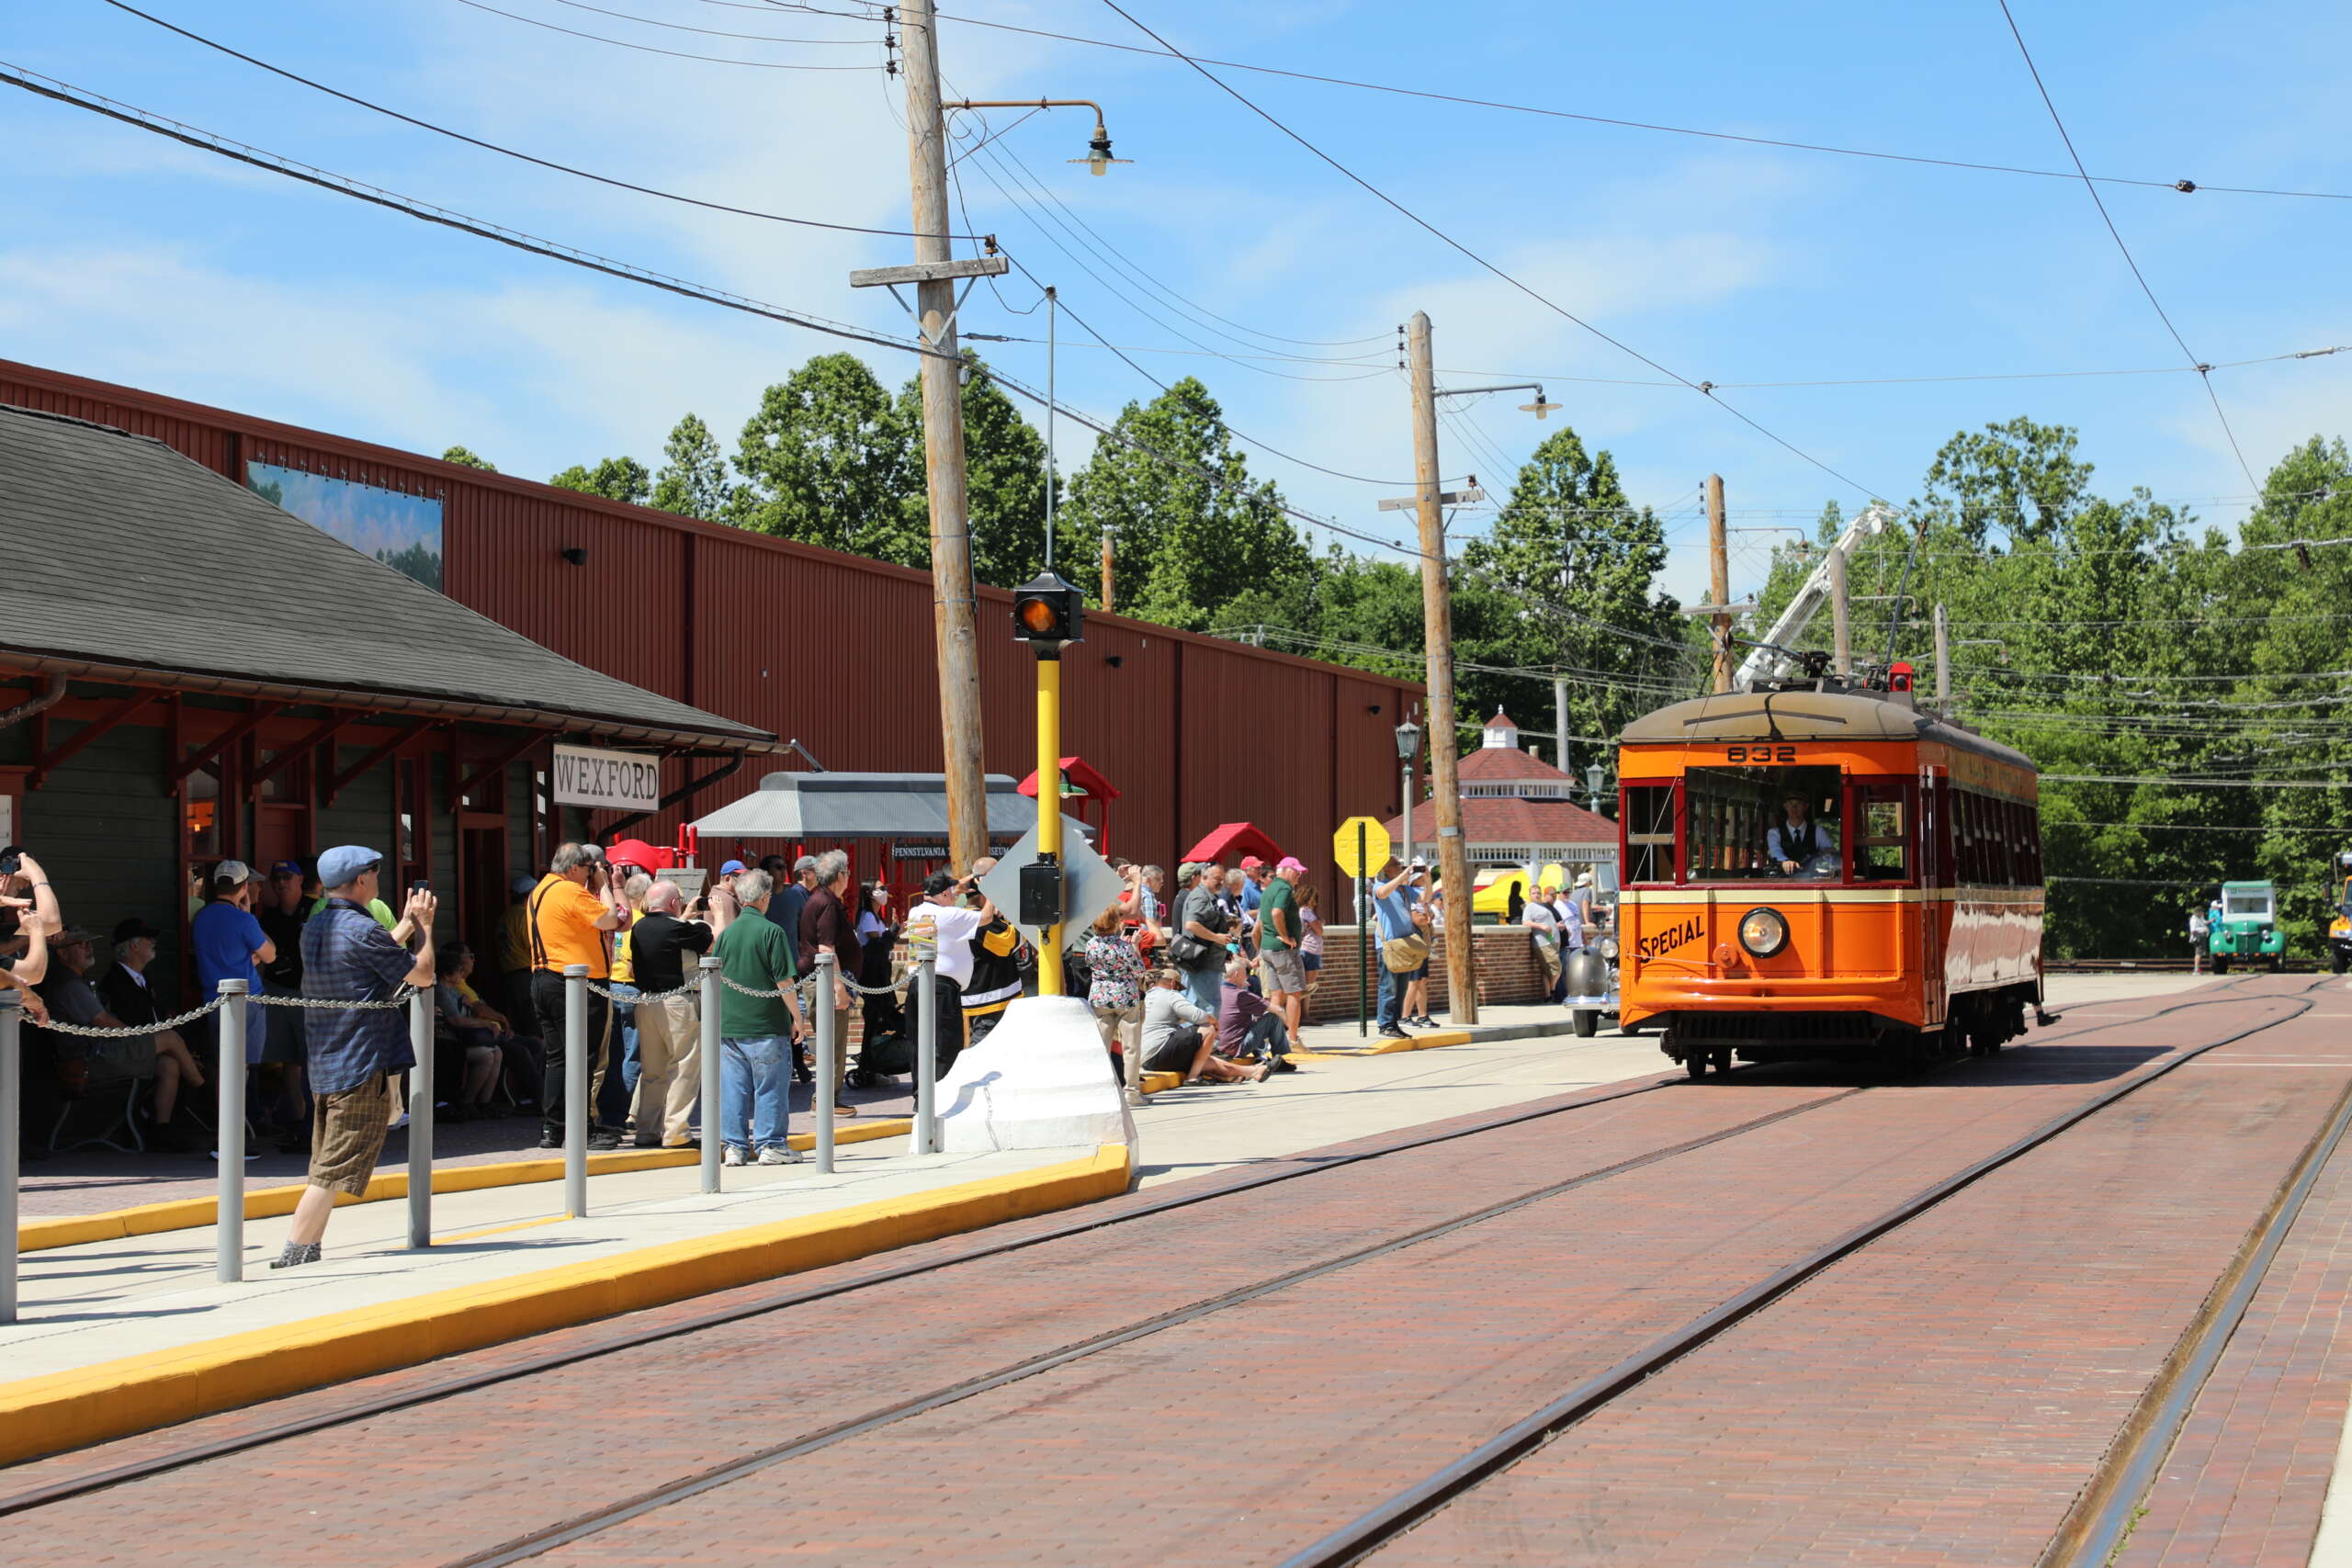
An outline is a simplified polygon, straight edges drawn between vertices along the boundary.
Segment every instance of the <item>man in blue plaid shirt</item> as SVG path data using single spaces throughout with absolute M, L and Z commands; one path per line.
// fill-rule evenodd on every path
M 312 1150 L 307 1187 L 296 1209 L 286 1249 L 271 1267 L 280 1269 L 317 1262 L 336 1192 L 364 1194 L 380 1154 L 390 1117 L 390 1076 L 413 1065 L 406 1010 L 395 1008 L 355 1010 L 312 1010 L 308 1026 L 309 1073 L 313 1100 Z M 304 998 L 345 1002 L 390 1000 L 408 987 L 430 987 L 435 978 L 433 924 L 437 900 L 422 887 L 411 894 L 400 922 L 389 933 L 368 907 L 379 895 L 380 854 L 360 846 L 339 846 L 321 855 L 318 873 L 327 898 L 301 929 Z M 419 1119 L 431 1117 L 432 1106 L 418 1105 L 411 1112 Z M 422 938 L 413 953 L 403 943 L 413 934 Z

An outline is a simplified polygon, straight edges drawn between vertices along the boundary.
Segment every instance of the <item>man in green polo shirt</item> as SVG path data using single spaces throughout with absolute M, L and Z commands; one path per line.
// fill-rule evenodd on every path
M 807 1032 L 794 983 L 797 977 L 792 945 L 784 929 L 767 919 L 735 919 L 729 923 L 712 950 L 720 962 L 721 1102 L 714 1123 L 709 1107 L 704 1107 L 704 1137 L 720 1137 L 725 1165 L 789 1165 L 802 1157 L 786 1144 L 791 1047 Z M 734 878 L 733 888 L 742 908 L 765 915 L 775 888 L 770 873 L 748 870 Z M 778 991 L 782 996 L 745 995 Z
M 1283 857 L 1265 884 L 1261 896 L 1258 935 L 1260 961 L 1269 1005 L 1281 1013 L 1294 1040 L 1301 1028 L 1307 981 L 1298 948 L 1303 933 L 1295 897 L 1295 883 L 1306 873 L 1305 864 L 1295 857 Z

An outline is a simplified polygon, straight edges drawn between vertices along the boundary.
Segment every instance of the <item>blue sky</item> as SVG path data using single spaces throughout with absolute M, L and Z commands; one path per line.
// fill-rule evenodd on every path
M 963 96 L 1097 98 L 1127 167 L 1088 177 L 1083 111 L 987 118 L 1002 139 L 958 165 L 971 219 L 1155 375 L 1200 374 L 1241 431 L 1368 484 L 1251 456 L 1299 506 L 1387 536 L 1398 521 L 1374 509 L 1412 468 L 1393 331 L 1416 308 L 1432 316 L 1442 381 L 1543 378 L 1563 414 L 1676 524 L 1668 585 L 1690 598 L 1703 581 L 1695 498 L 1706 472 L 1724 474 L 1736 528 L 1804 524 L 1825 500 L 1863 498 L 1682 388 L 1607 384 L 1658 378 L 1414 227 L 1182 63 L 945 21 L 943 71 Z M 764 385 L 836 343 L 566 268 L 298 186 L 13 90 L 0 96 L 0 355 L 424 451 L 458 441 L 530 477 L 624 451 L 649 461 L 687 409 L 731 438 Z M 1760 148 L 1225 72 L 1236 87 L 1374 184 L 1548 298 L 1684 376 L 1718 384 L 2164 367 L 2182 363 L 2077 183 Z M 502 11 L 657 48 L 854 70 L 787 71 L 667 58 L 568 37 L 448 0 L 376 8 L 146 0 L 141 8 L 349 91 L 522 150 L 719 202 L 892 229 L 907 220 L 906 143 L 874 23 L 735 0 L 596 0 L 605 10 L 690 27 L 829 42 L 740 41 L 666 29 L 548 0 L 493 0 Z M 1994 0 L 1897 6 L 1145 4 L 1135 14 L 1189 52 L 1615 118 L 2044 169 L 2068 164 Z M 907 243 L 705 213 L 533 169 L 367 114 L 204 50 L 94 0 L 59 0 L 12 17 L 7 62 L 450 208 L 762 299 L 895 333 L 906 323 L 888 297 L 846 287 L 847 270 L 908 258 Z M 2352 193 L 2352 9 L 2319 4 L 2011 3 L 2093 173 Z M 2227 525 L 2249 492 L 2194 375 L 1724 390 L 1720 398 L 1871 491 L 1908 499 L 1936 448 L 1957 430 L 2020 414 L 2076 425 L 2104 491 L 2143 485 Z M 2352 343 L 2352 203 L 2108 186 L 2113 218 L 2189 345 L 2211 363 Z M 2296 440 L 2352 431 L 2352 355 L 2215 372 L 2214 382 L 2257 475 Z M 1502 485 L 1544 432 L 1508 395 L 1460 404 L 1442 429 L 1444 470 Z M 1100 0 L 948 0 L 956 14 L 1120 42 L 1148 43 Z M 1103 415 L 1152 389 L 1065 317 L 1058 385 L 1066 401 Z M 967 303 L 967 330 L 1043 337 L 1034 289 L 1016 277 Z M 1011 371 L 1043 383 L 1042 346 L 985 344 Z M 1738 534 L 1736 590 L 1754 581 L 1771 536 Z M 861 349 L 894 386 L 912 361 Z M 1025 175 L 1091 231 L 1081 243 Z M 1063 427 L 1064 462 L 1083 459 L 1084 434 Z

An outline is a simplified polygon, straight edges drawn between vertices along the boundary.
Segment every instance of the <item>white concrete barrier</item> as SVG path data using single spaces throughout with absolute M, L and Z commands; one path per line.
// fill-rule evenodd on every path
M 1136 1127 L 1105 1052 L 1091 1007 L 1075 997 L 1045 997 L 1016 999 L 981 1045 L 964 1051 L 939 1086 L 941 1147 L 949 1153 L 1118 1144 L 1136 1148 Z

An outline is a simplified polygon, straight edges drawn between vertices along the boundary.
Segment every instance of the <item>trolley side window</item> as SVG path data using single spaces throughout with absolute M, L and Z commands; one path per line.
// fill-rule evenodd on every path
M 1675 879 L 1675 791 L 1672 785 L 1629 785 L 1623 792 L 1622 818 L 1624 825 L 1627 878 L 1631 884 L 1672 884 Z
M 1683 876 L 1688 882 L 1837 880 L 1843 876 L 1843 779 L 1834 764 L 1781 767 L 1691 768 L 1685 775 L 1686 847 Z
M 1901 781 L 1856 784 L 1849 820 L 1853 823 L 1851 879 L 1859 883 L 1901 883 L 1914 880 L 1917 871 L 1911 786 Z

